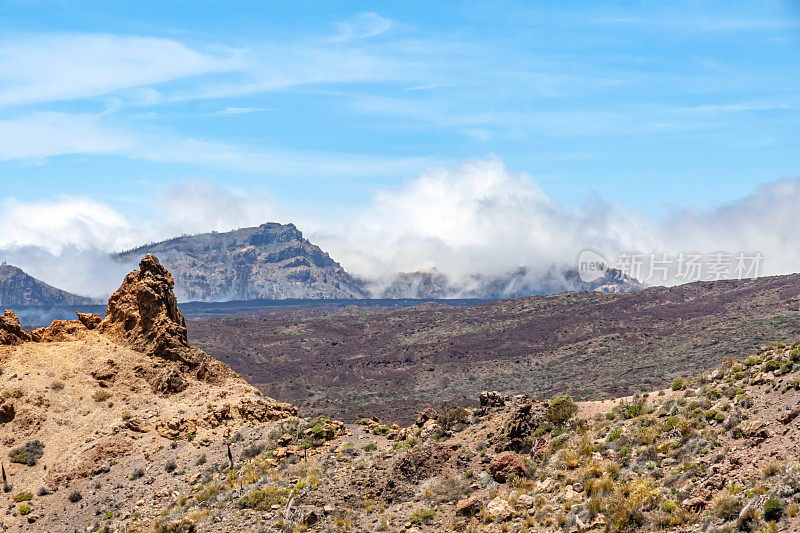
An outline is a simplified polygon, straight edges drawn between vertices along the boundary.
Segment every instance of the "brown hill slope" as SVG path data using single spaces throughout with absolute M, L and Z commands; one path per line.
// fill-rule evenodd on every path
M 0 267 L 0 305 L 9 306 L 31 305 L 36 306 L 71 305 L 82 305 L 98 303 L 94 299 L 86 297 L 75 295 L 49 285 L 32 277 L 17 267 L 3 263 Z
M 131 519 L 137 499 L 153 496 L 152 486 L 126 482 L 137 468 L 159 479 L 165 489 L 183 480 L 168 481 L 173 471 L 162 466 L 178 454 L 169 448 L 170 441 L 184 439 L 180 450 L 197 460 L 206 447 L 224 461 L 225 437 L 249 424 L 295 415 L 294 407 L 266 398 L 223 364 L 188 344 L 182 315 L 175 305 L 171 276 L 153 256 L 146 256 L 111 298 L 105 321 L 97 315 L 79 315 L 79 321 L 59 321 L 28 334 L 20 329 L 14 313 L 7 311 L 0 321 L 0 457 L 11 491 L 41 495 L 30 512 L 0 518 L 4 526 L 41 531 L 63 531 L 92 523 L 100 509 L 111 516 L 123 509 Z
M 500 301 L 464 309 L 437 305 L 373 313 L 342 312 L 319 315 L 276 315 L 252 318 L 220 318 L 190 323 L 191 339 L 209 353 L 222 360 L 266 394 L 290 401 L 310 412 L 339 415 L 351 420 L 368 413 L 407 423 L 411 414 L 428 405 L 473 401 L 481 390 L 496 389 L 511 393 L 530 393 L 547 397 L 566 392 L 587 399 L 621 396 L 665 385 L 675 377 L 714 368 L 725 356 L 743 353 L 777 339 L 800 337 L 800 274 L 737 281 L 702 282 L 667 288 L 654 288 L 626 294 L 572 293 Z

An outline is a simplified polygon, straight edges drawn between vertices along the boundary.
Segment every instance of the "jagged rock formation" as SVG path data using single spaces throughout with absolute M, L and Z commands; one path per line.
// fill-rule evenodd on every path
M 351 276 L 335 261 L 317 246 L 309 242 L 293 224 L 286 225 L 268 223 L 257 227 L 245 228 L 225 233 L 210 233 L 180 237 L 147 245 L 115 255 L 116 260 L 129 262 L 146 253 L 156 253 L 175 277 L 175 292 L 181 301 L 213 301 L 298 298 L 357 298 L 366 296 L 361 282 Z
M 121 286 L 109 299 L 106 317 L 98 326 L 101 331 L 111 335 L 130 345 L 137 350 L 170 360 L 179 361 L 196 367 L 197 351 L 189 346 L 184 318 L 177 305 L 177 300 L 173 292 L 174 283 L 172 275 L 163 267 L 154 255 L 148 253 L 141 261 L 138 269 L 127 275 Z
M 12 310 L 5 310 L 4 315 L 0 319 L 0 345 L 17 345 L 29 340 L 30 340 L 30 335 L 22 330 L 18 317 Z
M 32 305 L 37 306 L 72 305 L 85 305 L 98 303 L 95 299 L 76 295 L 56 288 L 34 278 L 15 266 L 3 264 L 0 267 L 0 305 L 12 306 Z

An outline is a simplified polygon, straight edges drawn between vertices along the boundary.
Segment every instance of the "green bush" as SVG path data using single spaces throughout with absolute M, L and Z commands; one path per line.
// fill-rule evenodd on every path
M 772 497 L 765 501 L 763 509 L 764 518 L 769 521 L 777 521 L 780 517 L 782 515 L 783 509 L 782 505 L 779 499 Z
M 460 423 L 466 423 L 470 412 L 463 408 L 455 408 L 444 413 L 437 418 L 437 423 L 445 429 L 449 429 Z
M 774 371 L 779 369 L 781 365 L 780 361 L 773 359 L 765 361 L 762 367 L 762 371 L 769 372 Z
M 26 503 L 23 503 L 19 508 L 19 513 L 24 516 L 30 513 L 32 509 L 31 506 Z
M 32 500 L 33 496 L 32 492 L 26 491 L 25 492 L 21 492 L 16 494 L 13 498 L 15 502 L 21 502 L 28 501 Z
M 101 389 L 92 394 L 92 398 L 97 402 L 101 402 L 111 397 L 111 393 L 106 390 Z
M 671 387 L 673 391 L 677 391 L 683 389 L 684 384 L 683 379 L 679 378 L 677 378 L 672 382 L 672 386 Z
M 578 409 L 577 405 L 572 400 L 570 396 L 564 395 L 551 401 L 546 411 L 546 418 L 552 423 L 556 425 L 562 425 L 568 421 L 577 413 Z

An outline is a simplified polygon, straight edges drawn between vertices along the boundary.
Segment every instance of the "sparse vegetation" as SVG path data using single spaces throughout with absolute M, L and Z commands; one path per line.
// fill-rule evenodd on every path
M 13 463 L 23 464 L 29 466 L 34 466 L 39 459 L 43 456 L 45 444 L 38 440 L 28 441 L 24 446 L 13 448 L 9 454 L 10 461 Z

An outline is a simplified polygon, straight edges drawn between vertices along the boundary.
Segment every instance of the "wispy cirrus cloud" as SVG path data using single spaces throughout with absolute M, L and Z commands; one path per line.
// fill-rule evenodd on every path
M 112 155 L 155 162 L 176 163 L 263 174 L 288 176 L 309 175 L 320 177 L 369 177 L 378 173 L 401 174 L 416 170 L 426 163 L 427 158 L 390 156 L 350 153 L 299 151 L 264 147 L 235 145 L 219 141 L 188 137 L 157 128 L 135 130 L 106 119 L 105 115 L 42 112 L 13 119 L 0 119 L 0 137 L 7 141 L 0 144 L 0 161 L 34 161 L 65 155 Z
M 151 85 L 203 74 L 226 72 L 241 69 L 243 65 L 239 51 L 217 47 L 213 52 L 195 50 L 175 40 L 143 36 L 63 33 L 57 34 L 31 34 L 21 33 L 4 37 L 0 42 L 0 106 L 18 105 L 78 99 L 103 95 L 126 89 Z

